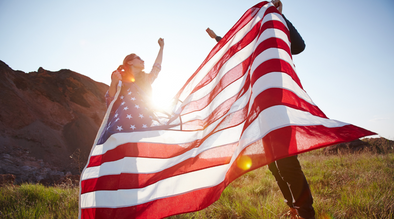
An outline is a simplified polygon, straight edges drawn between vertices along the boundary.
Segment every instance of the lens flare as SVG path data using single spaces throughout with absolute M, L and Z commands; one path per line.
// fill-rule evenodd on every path
M 249 156 L 243 155 L 239 157 L 236 162 L 237 162 L 237 166 L 243 170 L 247 170 L 251 168 L 252 164 L 252 160 Z

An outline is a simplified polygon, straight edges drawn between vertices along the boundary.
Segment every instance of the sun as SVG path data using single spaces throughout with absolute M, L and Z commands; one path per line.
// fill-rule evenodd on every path
M 168 107 L 170 107 L 174 97 L 177 93 L 185 84 L 190 75 L 183 72 L 193 72 L 189 69 L 182 65 L 170 65 L 169 63 L 168 69 L 171 69 L 171 73 L 167 72 L 161 72 L 157 78 L 152 85 L 152 103 L 156 108 L 166 110 L 168 113 Z
M 175 87 L 169 87 L 168 84 L 161 81 L 157 81 L 158 83 L 155 82 L 152 86 L 153 90 L 152 95 L 152 102 L 155 107 L 155 108 L 163 110 L 169 109 L 172 99 L 175 95 L 177 91 L 173 88 Z

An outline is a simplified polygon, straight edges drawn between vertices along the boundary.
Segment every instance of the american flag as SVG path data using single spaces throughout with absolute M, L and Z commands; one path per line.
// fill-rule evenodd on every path
M 275 160 L 338 143 L 350 141 L 374 133 L 350 124 L 330 119 L 318 108 L 304 90 L 296 73 L 290 50 L 289 32 L 283 18 L 270 2 L 261 2 L 248 10 L 213 49 L 198 69 L 189 79 L 175 97 L 178 102 L 173 110 L 172 118 L 164 125 L 157 123 L 153 114 L 148 116 L 157 126 L 142 127 L 133 129 L 131 124 L 127 123 L 128 108 L 135 107 L 132 97 L 133 91 L 129 96 L 127 89 L 119 89 L 114 101 L 110 105 L 90 154 L 88 162 L 81 176 L 80 189 L 79 218 L 160 218 L 203 209 L 219 199 L 222 191 L 236 178 L 247 172 L 263 166 Z M 126 120 L 117 125 L 118 120 Z

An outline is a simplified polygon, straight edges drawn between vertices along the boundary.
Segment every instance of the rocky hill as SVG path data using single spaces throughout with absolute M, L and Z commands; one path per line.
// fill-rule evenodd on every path
M 37 72 L 26 73 L 21 71 L 15 71 L 6 64 L 0 60 L 0 174 L 15 174 L 17 183 L 29 181 L 34 182 L 53 182 L 66 175 L 78 174 L 85 163 L 93 143 L 96 134 L 106 110 L 104 95 L 108 88 L 105 84 L 96 82 L 87 77 L 70 70 L 62 70 L 55 72 L 48 71 L 40 67 Z

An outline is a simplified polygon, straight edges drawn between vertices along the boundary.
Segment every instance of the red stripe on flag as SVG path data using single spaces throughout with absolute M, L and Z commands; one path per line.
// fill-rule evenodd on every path
M 266 153 L 272 155 L 268 160 L 272 161 L 293 155 L 327 146 L 344 142 L 348 142 L 369 135 L 374 135 L 375 133 L 353 125 L 348 125 L 341 127 L 330 128 L 320 125 L 318 126 L 290 126 L 281 128 L 273 131 L 266 135 L 262 140 Z
M 148 143 L 141 142 L 139 143 L 128 143 L 120 145 L 115 148 L 111 150 L 108 150 L 105 154 L 101 155 L 92 156 L 89 163 L 87 167 L 91 167 L 98 166 L 106 162 L 110 162 L 115 161 L 121 159 L 125 157 L 139 157 L 162 158 L 168 158 L 177 156 L 195 147 L 197 143 L 188 144 L 188 147 L 172 144 Z
M 273 29 L 280 30 L 287 35 L 289 42 L 290 40 L 290 34 L 287 27 L 286 28 L 285 24 L 277 20 L 271 20 L 266 22 L 262 25 L 261 30 L 262 30 L 260 34 L 262 34 L 264 30 L 271 29 L 271 28 Z M 289 50 L 289 55 L 291 55 L 291 53 Z
M 257 67 L 253 73 L 251 80 L 252 86 L 253 86 L 256 81 L 262 76 L 269 73 L 276 72 L 280 72 L 288 74 L 298 85 L 302 90 L 303 88 L 299 79 L 292 66 L 287 62 L 283 60 L 279 59 L 271 59 L 262 63 Z
M 311 104 L 304 100 L 300 98 L 295 94 L 291 91 L 285 89 L 279 88 L 271 88 L 262 92 L 255 98 L 250 111 L 248 117 L 245 127 L 249 126 L 259 115 L 261 112 L 270 107 L 278 105 L 282 105 L 286 106 L 311 113 L 311 114 L 319 117 L 328 119 L 322 111 L 316 106 Z

